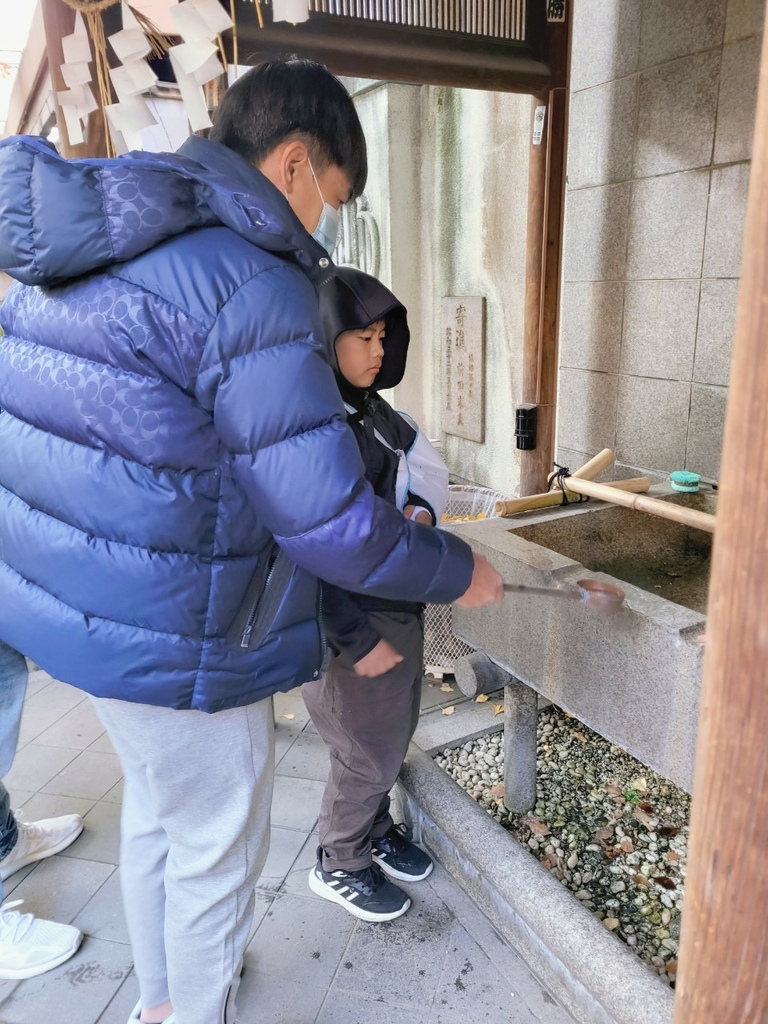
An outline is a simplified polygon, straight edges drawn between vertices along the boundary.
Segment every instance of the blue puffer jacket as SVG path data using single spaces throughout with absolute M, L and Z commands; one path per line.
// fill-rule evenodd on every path
M 17 279 L 0 311 L 0 619 L 0 637 L 56 676 L 97 695 L 165 706 L 212 711 L 250 703 L 313 677 L 321 659 L 316 576 L 351 590 L 422 601 L 452 601 L 469 585 L 472 565 L 468 547 L 446 533 L 408 524 L 364 482 L 362 464 L 326 357 L 315 287 L 333 269 L 276 188 L 242 158 L 216 143 L 193 137 L 177 155 L 135 154 L 116 160 L 63 161 L 43 140 L 18 137 L 0 142 L 0 266 Z

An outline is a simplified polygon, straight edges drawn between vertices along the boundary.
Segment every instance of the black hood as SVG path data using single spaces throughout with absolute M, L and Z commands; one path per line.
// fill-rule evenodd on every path
M 383 346 L 382 367 L 370 390 L 377 391 L 393 387 L 400 383 L 404 375 L 410 335 L 407 323 L 406 309 L 388 289 L 375 278 L 355 268 L 339 267 L 333 277 L 323 284 L 319 291 L 320 310 L 327 338 L 333 354 L 337 378 L 347 386 L 341 389 L 345 396 L 351 386 L 340 375 L 335 359 L 335 340 L 344 331 L 363 328 L 380 319 L 385 319 L 386 331 Z

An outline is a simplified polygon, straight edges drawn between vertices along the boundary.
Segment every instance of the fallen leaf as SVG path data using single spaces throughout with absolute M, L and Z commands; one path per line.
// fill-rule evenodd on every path
M 532 815 L 522 818 L 522 823 L 528 826 L 532 833 L 539 835 L 544 835 L 549 834 L 550 829 L 547 823 L 537 816 Z
M 614 830 L 612 826 L 604 826 L 597 829 L 594 835 L 594 841 L 604 846 L 608 840 L 612 838 Z
M 442 692 L 454 692 L 454 688 L 450 684 L 444 683 L 439 687 Z
M 503 800 L 504 794 L 504 784 L 495 784 L 490 788 L 489 793 L 491 797 L 496 800 Z
M 669 890 L 676 888 L 676 883 L 670 878 L 666 876 L 655 876 L 651 879 L 662 887 Z
M 668 851 L 665 856 L 667 860 L 671 862 L 675 862 L 681 860 L 681 854 L 675 851 Z
M 634 790 L 639 793 L 643 793 L 647 792 L 648 788 L 647 781 L 644 777 L 639 777 L 630 782 L 630 788 Z
M 449 706 L 442 709 L 442 714 L 445 715 L 451 715 L 453 714 L 455 710 L 455 706 Z
M 675 826 L 671 825 L 663 825 L 658 828 L 658 832 L 661 836 L 668 837 L 672 837 L 678 834 L 679 829 Z
M 504 703 L 496 704 L 492 703 L 491 706 L 494 712 L 494 715 L 498 715 L 504 712 Z
M 551 869 L 557 866 L 558 860 L 556 855 L 547 853 L 542 857 L 540 859 L 540 863 L 548 869 Z
M 653 814 L 655 810 L 653 806 L 649 803 L 644 801 L 638 804 L 639 808 L 643 811 L 648 814 Z
M 490 699 L 487 694 L 478 694 L 475 699 L 475 701 L 481 703 L 486 702 Z
M 665 966 L 666 972 L 669 974 L 675 975 L 677 971 L 678 967 L 678 960 L 674 958 L 669 960 L 668 960 Z
M 644 888 L 649 888 L 649 881 L 645 876 L 640 873 L 633 874 L 633 879 L 636 884 Z
M 656 824 L 656 820 L 641 807 L 634 807 L 634 816 L 640 823 L 650 831 L 653 831 Z
M 283 717 L 288 720 L 292 720 L 296 717 L 294 713 L 284 713 Z
M 614 781 L 610 781 L 605 783 L 605 790 L 608 795 L 622 795 L 623 791 L 622 787 L 618 782 Z
M 634 846 L 632 841 L 629 837 L 625 836 L 621 840 L 619 844 L 618 844 L 622 852 L 626 853 L 630 853 L 634 852 Z
M 575 738 L 584 743 L 589 742 L 588 737 L 580 731 L 576 730 L 571 730 L 571 736 Z

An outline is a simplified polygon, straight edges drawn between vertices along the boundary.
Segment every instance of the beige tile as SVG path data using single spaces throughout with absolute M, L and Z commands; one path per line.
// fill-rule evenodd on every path
M 682 382 L 623 376 L 619 380 L 616 443 L 617 459 L 625 464 L 664 472 L 684 467 L 691 385 Z
M 572 94 L 569 116 L 568 165 L 568 182 L 571 189 L 608 184 L 625 180 L 631 176 L 634 140 L 635 111 L 637 96 L 637 78 L 633 76 Z
M 719 475 L 728 391 L 726 387 L 715 387 L 694 384 L 692 390 L 691 405 L 685 468 L 710 479 L 717 480 Z
M 618 372 L 620 359 L 624 294 L 624 283 L 620 281 L 604 282 L 564 282 L 562 289 L 561 301 L 560 358 L 561 366 L 613 373 Z
M 618 378 L 614 375 L 581 370 L 563 369 L 560 375 L 558 402 L 558 445 L 577 451 L 599 451 L 606 447 L 613 448 L 615 439 Z
M 638 281 L 626 285 L 621 356 L 621 372 L 625 374 L 690 381 L 693 367 L 699 296 L 699 281 Z
M 637 128 L 634 155 L 634 177 L 645 177 L 706 166 L 711 163 L 715 128 L 720 62 L 720 51 L 709 51 L 680 59 L 639 75 Z
M 739 281 L 735 279 L 704 279 L 701 283 L 701 288 L 693 379 L 695 382 L 716 385 L 727 385 L 729 381 L 738 299 Z
M 725 43 L 747 36 L 762 34 L 765 10 L 765 3 L 761 0 L 728 0 L 725 33 Z
M 570 88 L 574 91 L 600 84 L 629 74 L 636 70 L 640 38 L 641 0 L 589 0 L 574 5 L 573 44 Z
M 717 115 L 717 129 L 715 139 L 714 162 L 718 164 L 751 159 L 754 133 L 761 47 L 761 37 L 754 36 L 723 47 Z
M 717 47 L 722 43 L 725 25 L 726 0 L 645 0 L 642 7 L 639 66 L 645 68 L 685 55 Z
M 744 228 L 750 167 L 748 162 L 725 167 L 713 169 L 707 216 L 704 260 L 702 276 L 712 278 L 734 278 L 740 276 Z
M 695 278 L 700 276 L 706 223 L 710 171 L 692 170 L 634 182 L 632 186 L 628 239 L 627 277 L 632 280 L 650 280 L 680 278 Z
M 568 191 L 566 198 L 564 251 L 564 281 L 594 281 L 623 279 L 625 272 L 630 185 L 624 184 Z

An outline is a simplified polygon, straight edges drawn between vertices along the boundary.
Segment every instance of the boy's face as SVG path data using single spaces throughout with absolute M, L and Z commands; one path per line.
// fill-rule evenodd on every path
M 342 332 L 336 339 L 335 346 L 337 360 L 340 372 L 353 386 L 363 389 L 371 388 L 381 368 L 384 353 L 385 321 L 381 319 L 364 328 Z

